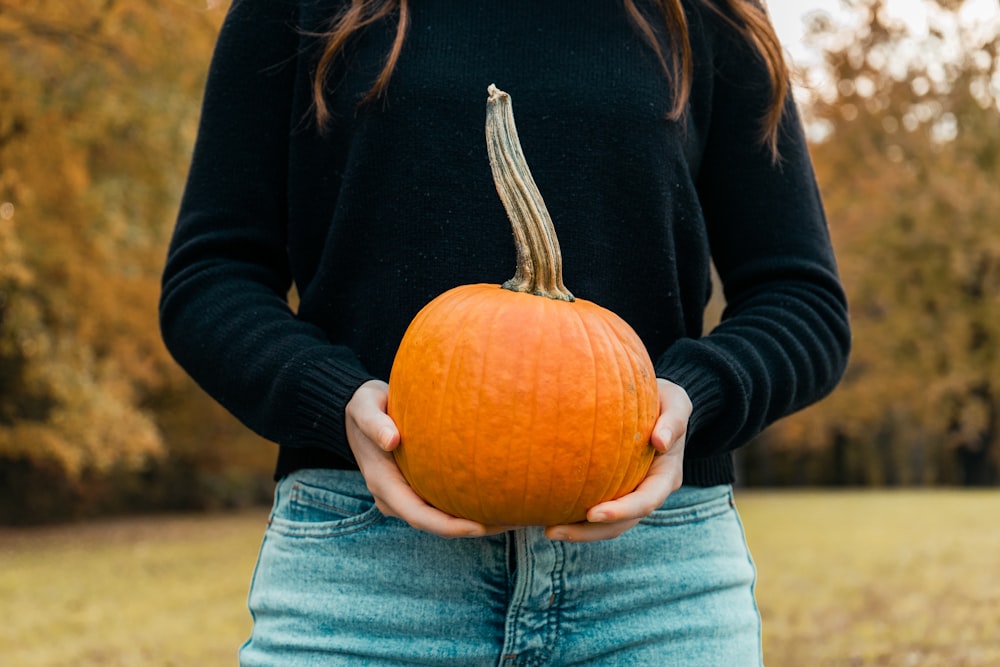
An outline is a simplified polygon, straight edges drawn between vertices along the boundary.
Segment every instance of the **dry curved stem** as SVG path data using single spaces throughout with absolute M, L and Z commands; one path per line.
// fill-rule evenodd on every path
M 491 84 L 488 89 L 489 96 L 487 105 L 486 138 L 492 172 L 497 191 L 510 219 L 517 251 L 517 263 L 514 277 L 503 284 L 504 289 L 528 293 L 564 301 L 573 301 L 574 297 L 563 284 L 561 251 L 551 218 L 529 170 L 521 148 L 513 118 L 510 96 Z

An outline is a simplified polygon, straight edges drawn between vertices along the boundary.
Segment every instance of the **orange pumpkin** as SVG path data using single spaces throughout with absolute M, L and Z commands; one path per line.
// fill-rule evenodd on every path
M 516 276 L 503 285 L 485 284 L 457 286 L 434 299 L 417 314 L 402 339 L 390 374 L 388 410 L 402 436 L 394 457 L 410 485 L 424 500 L 448 513 L 493 525 L 553 525 L 584 520 L 589 507 L 632 491 L 645 476 L 655 453 L 648 441 L 660 408 L 653 366 L 638 335 L 618 316 L 594 303 L 575 298 L 563 285 L 561 256 L 551 220 L 523 158 L 507 94 L 490 85 L 487 118 L 487 142 L 496 188 L 511 220 L 517 251 Z

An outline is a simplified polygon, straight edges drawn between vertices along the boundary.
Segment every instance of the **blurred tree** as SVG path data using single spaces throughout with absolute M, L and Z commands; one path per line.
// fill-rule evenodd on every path
M 170 360 L 159 340 L 156 319 L 159 274 L 194 136 L 203 79 L 222 12 L 206 0 L 80 0 L 0 0 L 0 275 L 0 522 L 60 516 L 119 508 L 124 501 L 142 509 L 240 504 L 268 495 L 237 472 L 269 470 L 274 453 L 198 392 Z M 752 453 L 763 476 L 803 482 L 906 483 L 996 483 L 1000 458 L 1000 232 L 995 220 L 1000 204 L 995 175 L 1000 167 L 1000 43 L 994 22 L 960 21 L 962 2 L 930 1 L 927 34 L 914 34 L 887 16 L 882 0 L 853 0 L 857 24 L 842 28 L 818 19 L 812 34 L 826 54 L 824 70 L 834 85 L 815 84 L 804 108 L 814 141 L 814 155 L 851 304 L 856 346 L 846 381 L 830 399 L 770 429 Z
M 233 428 L 213 405 L 187 399 L 196 391 L 174 365 L 160 342 L 156 312 L 160 271 L 195 132 L 204 77 L 222 12 L 207 7 L 204 0 L 85 0 L 81 2 L 0 0 L 0 171 L 0 459 L 53 470 L 71 479 L 146 466 L 165 455 L 164 424 L 187 434 L 186 420 L 208 431 Z M 171 452 L 192 453 L 194 445 L 172 442 Z M 187 406 L 181 415 L 165 413 L 179 404 Z
M 994 484 L 1000 481 L 1000 224 L 1000 193 L 996 176 L 1000 169 L 1000 34 L 998 22 L 968 17 L 961 1 L 926 1 L 927 32 L 910 29 L 887 13 L 884 0 L 856 0 L 850 3 L 858 25 L 840 29 L 820 17 L 813 25 L 812 37 L 825 53 L 825 80 L 836 83 L 809 89 L 808 126 L 816 137 L 813 153 L 850 302 L 856 346 L 844 384 L 828 400 L 774 427 L 764 440 L 773 451 L 809 447 L 824 451 L 834 479 L 859 483 L 892 484 L 956 483 Z

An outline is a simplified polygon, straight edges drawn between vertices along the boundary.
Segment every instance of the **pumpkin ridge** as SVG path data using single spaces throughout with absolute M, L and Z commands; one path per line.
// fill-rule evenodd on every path
M 488 354 L 484 352 L 490 350 L 495 333 L 495 325 L 500 315 L 505 309 L 505 303 L 494 307 L 489 323 L 485 328 L 486 336 L 481 348 L 477 348 L 478 364 L 463 362 L 463 367 L 468 370 L 467 379 L 474 391 L 470 390 L 466 396 L 467 402 L 464 410 L 472 416 L 472 423 L 478 425 L 483 423 L 484 392 L 487 385 L 488 370 L 490 359 Z M 464 443 L 466 455 L 469 456 L 470 464 L 462 467 L 470 471 L 469 476 L 472 481 L 471 491 L 464 492 L 476 499 L 475 505 L 479 506 L 479 520 L 485 520 L 488 514 L 482 495 L 482 485 L 480 475 L 481 444 L 477 437 L 468 442 Z M 484 318 L 477 318 L 477 325 L 482 326 Z M 467 500 L 463 503 L 467 506 L 471 504 Z
M 428 328 L 437 328 L 429 314 L 442 310 L 442 304 L 435 299 L 423 306 L 413 318 L 402 339 L 397 354 L 404 367 L 414 362 L 409 362 L 412 352 L 405 343 L 410 342 L 414 336 L 418 337 Z M 405 423 L 408 403 L 406 399 L 413 388 L 409 385 L 404 385 L 406 392 L 402 399 L 397 398 L 401 393 L 398 388 L 394 392 L 392 386 L 392 378 L 390 373 L 390 406 L 399 405 L 398 419 Z M 464 299 L 446 303 L 452 307 L 445 312 L 450 316 L 459 308 Z M 457 288 L 451 290 L 454 294 L 465 296 L 462 291 Z
M 642 408 L 637 381 L 637 371 L 631 349 L 624 342 L 619 340 L 621 350 L 628 363 L 619 365 L 623 382 L 622 387 L 629 385 L 634 387 L 631 398 L 631 406 L 629 427 L 627 433 L 623 426 L 623 443 L 627 443 L 624 448 L 631 452 L 635 450 L 635 429 L 639 421 L 640 412 Z M 622 475 L 618 482 L 614 495 L 619 495 L 630 490 L 625 488 L 630 485 L 633 474 L 638 464 L 638 457 L 632 456 L 629 459 L 629 466 L 623 468 Z
M 440 483 L 442 475 L 418 475 L 414 477 L 425 482 L 421 488 L 411 485 L 417 493 L 423 497 L 429 496 L 447 497 L 448 507 L 454 507 L 454 501 L 449 491 L 449 485 Z M 450 307 L 446 312 L 448 316 L 443 318 L 439 316 L 430 320 L 433 326 L 439 321 L 450 321 L 457 311 L 461 311 L 468 302 L 477 298 L 475 291 L 466 289 L 462 286 L 451 290 L 454 299 L 444 303 Z M 444 401 L 437 401 L 438 405 L 433 419 L 428 422 L 433 425 L 433 434 L 423 433 L 432 449 L 431 457 L 435 459 L 439 458 L 440 436 L 442 430 L 442 419 L 446 405 Z M 457 343 L 449 349 L 447 362 L 443 367 L 442 377 L 446 384 L 445 390 L 451 381 L 451 367 L 458 347 Z M 460 333 L 472 315 L 471 311 L 459 314 L 462 319 L 454 329 Z M 429 453 L 425 450 L 422 454 L 425 460 L 413 460 L 409 462 L 411 468 L 423 468 Z M 402 440 L 397 451 L 403 456 L 405 464 L 407 455 L 405 448 L 406 442 Z M 439 302 L 430 307 L 435 311 L 443 304 Z M 425 307 L 421 312 L 428 312 Z
M 654 426 L 660 415 L 660 393 L 655 371 L 645 345 L 627 322 L 620 318 L 621 323 L 614 325 L 622 330 L 624 334 L 634 338 L 636 345 L 628 345 L 627 349 L 632 371 L 632 381 L 636 389 L 636 418 L 633 428 L 639 433 L 640 441 L 635 446 L 635 453 L 643 452 L 642 456 L 634 455 L 627 483 L 634 488 L 644 479 L 656 454 L 650 440 Z M 648 399 L 642 390 L 648 383 L 651 389 Z M 642 427 L 648 423 L 648 430 Z
M 650 448 L 649 435 L 643 432 L 644 442 L 635 443 L 635 430 L 648 419 L 654 423 L 658 417 L 659 397 L 659 390 L 655 383 L 655 372 L 650 365 L 643 364 L 639 350 L 645 353 L 645 348 L 627 322 L 616 315 L 600 320 L 612 333 L 612 338 L 621 350 L 621 359 L 627 360 L 627 365 L 623 363 L 618 365 L 623 380 L 622 387 L 626 386 L 625 381 L 634 388 L 633 395 L 632 421 L 629 432 L 625 432 L 623 423 L 623 443 L 628 443 L 624 448 L 629 456 L 629 465 L 623 468 L 623 474 L 614 493 L 616 497 L 632 491 L 643 479 L 652 459 L 649 451 L 644 455 L 639 455 L 643 447 Z M 655 389 L 655 404 L 652 410 L 657 410 L 656 415 L 646 409 L 646 396 L 642 390 L 651 376 L 653 380 Z M 633 343 L 640 345 L 639 349 Z
M 612 497 L 618 497 L 635 489 L 642 478 L 632 484 L 632 479 L 639 468 L 644 465 L 645 457 L 636 456 L 635 427 L 640 423 L 639 416 L 644 400 L 640 392 L 640 385 L 638 381 L 645 374 L 636 367 L 636 351 L 630 341 L 632 330 L 625 321 L 615 315 L 614 319 L 606 316 L 598 320 L 617 352 L 616 358 L 620 359 L 624 357 L 628 360 L 628 367 L 620 363 L 615 366 L 620 380 L 616 385 L 621 388 L 623 397 L 632 399 L 632 408 L 629 412 L 633 419 L 627 431 L 623 422 L 620 440 L 621 444 L 618 450 L 619 461 L 624 454 L 629 465 L 615 468 L 621 472 L 618 479 L 609 483 L 609 489 L 604 492 Z M 626 384 L 632 384 L 634 388 L 631 398 L 626 389 Z M 649 446 L 648 438 L 644 444 Z
M 485 381 L 487 376 L 487 369 L 492 361 L 489 351 L 494 349 L 492 342 L 496 334 L 497 324 L 508 305 L 504 303 L 495 309 L 484 346 L 484 352 L 481 356 L 479 377 L 480 381 L 478 385 L 479 389 L 476 393 L 476 409 L 473 423 L 478 425 L 483 423 L 481 412 L 483 404 L 482 394 L 486 389 L 487 385 Z M 481 516 L 487 516 L 487 510 L 482 491 L 482 485 L 477 483 L 474 487 L 474 492 Z M 472 448 L 472 455 L 471 468 L 475 471 L 481 470 L 478 464 L 479 457 L 479 448 L 478 444 Z
M 594 338 L 598 333 L 605 343 L 608 357 L 616 357 L 615 337 L 610 334 L 604 321 L 603 317 L 586 317 L 588 328 Z M 620 485 L 621 480 L 611 477 L 606 480 L 604 487 L 599 496 L 599 502 L 609 499 L 612 491 Z M 622 449 L 620 445 L 614 449 L 615 463 L 610 469 L 616 471 L 620 469 L 622 457 Z M 621 371 L 617 362 L 614 367 L 618 374 L 616 378 L 618 380 L 615 385 L 621 388 Z M 620 410 L 622 394 L 620 392 L 617 402 Z M 602 388 L 605 383 L 601 381 L 603 377 L 603 371 L 602 376 L 598 381 Z M 617 441 L 621 443 L 621 429 Z M 595 308 L 603 310 L 599 305 L 593 304 Z M 600 407 L 600 395 L 597 402 Z M 600 413 L 599 409 L 594 412 Z
M 581 502 L 589 485 L 594 454 L 594 447 L 587 447 L 587 463 L 585 467 L 586 474 L 579 484 L 577 496 L 571 506 L 574 512 Z M 593 392 L 594 402 L 589 411 L 592 416 L 591 442 L 595 442 L 598 432 L 599 422 L 597 409 L 597 393 Z M 588 344 L 586 348 L 590 361 L 595 385 L 600 385 L 597 372 L 598 364 L 592 345 Z M 586 321 L 580 308 L 575 307 L 571 309 L 579 324 L 580 328 L 584 333 L 585 338 L 590 341 L 589 332 Z M 591 508 L 584 508 L 584 513 Z M 577 299 L 578 304 L 582 301 Z
M 559 508 L 559 514 L 553 513 L 553 520 L 562 523 L 581 520 L 580 505 L 585 479 L 581 472 L 589 470 L 591 461 L 581 468 L 579 451 L 584 448 L 590 456 L 590 448 L 581 446 L 585 439 L 580 438 L 576 418 L 579 407 L 571 402 L 579 392 L 579 383 L 571 380 L 579 359 L 574 359 L 571 365 L 551 362 L 559 356 L 554 353 L 545 353 L 546 367 L 553 388 L 546 402 L 550 412 L 542 415 L 548 439 L 541 443 L 548 458 L 540 463 L 535 461 L 535 469 L 547 469 L 554 472 L 545 476 L 545 488 L 536 490 L 536 496 L 544 500 L 542 507 Z M 579 305 L 548 299 L 542 302 L 543 318 L 550 322 L 562 322 L 561 327 L 547 328 L 544 336 L 540 335 L 537 347 L 546 351 L 578 350 L 581 341 L 588 342 L 578 327 L 567 326 L 573 323 L 564 321 L 563 312 L 579 310 Z M 577 488 L 575 498 L 565 498 L 565 489 Z M 553 496 L 553 487 L 564 489 L 563 497 Z M 570 383 L 564 380 L 569 371 Z
M 565 431 L 565 407 L 566 397 L 563 391 L 556 392 L 558 402 L 554 407 L 556 412 L 550 417 L 556 425 L 556 433 L 560 435 Z M 544 497 L 544 507 L 554 507 L 553 490 L 554 475 L 546 475 L 546 487 Z M 557 349 L 566 349 L 565 327 L 559 326 L 558 331 Z M 560 388 L 564 386 L 562 365 L 556 365 L 556 371 L 558 378 L 554 385 Z M 548 464 L 549 468 L 553 468 L 553 464 L 558 458 L 559 451 L 550 451 Z M 554 306 L 546 301 L 546 311 Z M 549 445 L 550 448 L 557 448 L 558 441 Z
M 521 499 L 522 508 L 525 513 L 529 513 L 535 508 L 529 507 L 529 476 L 531 476 L 532 460 L 531 452 L 536 448 L 536 438 L 530 435 L 526 439 L 526 451 L 522 454 L 524 467 L 519 471 L 522 483 L 521 490 Z M 546 319 L 543 307 L 542 309 L 532 307 L 530 311 L 533 317 L 532 321 L 522 328 L 534 333 L 535 349 L 539 342 L 543 342 L 545 330 L 538 322 Z M 515 421 L 527 422 L 530 431 L 537 432 L 536 421 L 538 414 L 538 400 L 525 401 L 527 409 L 527 416 Z M 530 355 L 530 377 L 539 377 L 540 355 Z M 551 446 L 548 442 L 541 444 Z
M 482 377 L 486 378 L 488 368 L 492 368 L 495 361 L 492 352 L 504 349 L 504 345 L 494 346 L 490 343 L 502 328 L 498 323 L 502 322 L 518 304 L 504 298 L 493 310 L 487 343 L 483 346 L 482 363 Z M 495 509 L 489 506 L 490 498 L 483 497 L 483 489 L 489 485 L 477 483 L 475 491 L 477 500 L 481 513 L 481 517 L 490 517 L 495 513 Z M 511 446 L 510 430 L 503 431 L 508 437 L 507 441 L 503 441 L 504 461 L 502 467 L 505 472 L 509 471 L 509 462 Z M 477 393 L 477 398 L 481 399 L 481 394 L 489 385 L 484 382 Z M 479 471 L 481 466 L 475 464 L 474 458 L 474 470 Z M 474 423 L 482 424 L 478 414 Z M 479 400 L 477 406 L 481 409 L 483 401 Z M 494 441 L 489 444 L 495 446 L 500 443 Z M 478 453 L 479 449 L 478 443 L 474 450 Z M 494 469 L 489 471 L 489 473 L 497 473 Z M 506 523 L 502 521 L 498 523 Z
M 650 417 L 654 424 L 659 416 L 659 388 L 655 378 L 655 370 L 643 363 L 642 357 L 634 350 L 630 348 L 628 352 L 632 374 L 631 381 L 635 388 L 635 420 L 632 428 L 637 431 Z M 643 463 L 646 459 L 645 457 L 633 456 L 626 480 L 622 485 L 627 486 L 633 485 L 633 480 L 638 477 L 634 484 L 638 486 L 652 462 L 652 456 L 648 459 L 648 463 Z M 642 392 L 642 387 L 647 379 L 647 373 L 652 370 L 653 383 L 656 388 L 654 410 L 655 414 L 649 413 L 647 416 L 647 406 L 645 398 Z M 632 447 L 652 447 L 649 441 L 651 435 L 640 431 L 639 435 L 643 442 L 637 443 Z M 620 488 L 617 493 L 622 493 L 624 489 Z
M 464 317 L 452 332 L 454 343 L 445 376 L 444 396 L 449 396 L 453 393 L 451 389 L 455 384 L 454 371 L 455 359 L 466 346 L 465 336 L 470 324 L 474 320 L 478 323 L 478 317 L 474 308 L 463 313 Z M 446 482 L 444 475 L 440 475 L 438 483 L 449 508 L 461 506 L 454 496 L 455 484 Z M 442 432 L 446 429 L 440 417 L 437 422 L 438 431 L 435 440 L 436 446 L 440 446 Z M 478 301 L 480 296 L 478 292 L 469 291 L 468 298 L 460 302 L 467 305 L 469 301 Z M 471 477 L 474 487 L 478 487 L 474 468 Z M 445 407 L 445 401 L 442 401 L 441 409 L 443 414 Z M 468 449 L 468 443 L 459 443 L 465 445 Z M 449 416 L 449 426 L 452 421 Z M 451 405 L 446 406 L 451 409 Z

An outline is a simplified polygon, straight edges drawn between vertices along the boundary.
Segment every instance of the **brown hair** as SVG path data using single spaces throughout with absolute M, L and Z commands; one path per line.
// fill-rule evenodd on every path
M 330 31 L 324 35 L 327 41 L 319 62 L 313 83 L 318 124 L 324 125 L 331 115 L 324 96 L 325 82 L 333 62 L 355 32 L 396 13 L 397 27 L 393 45 L 373 86 L 362 101 L 362 105 L 375 100 L 384 92 L 400 54 L 409 22 L 408 0 L 351 0 L 350 4 L 335 17 Z M 783 50 L 764 8 L 757 0 L 701 0 L 736 30 L 759 52 L 767 67 L 771 85 L 771 99 L 766 114 L 761 120 L 761 140 L 776 157 L 778 130 L 789 85 Z M 673 121 L 682 118 L 690 93 L 693 65 L 686 18 L 680 0 L 655 0 L 663 19 L 672 48 L 665 54 L 650 22 L 633 0 L 623 0 L 624 6 L 637 29 L 652 48 L 668 76 L 673 94 L 673 106 L 668 115 Z

